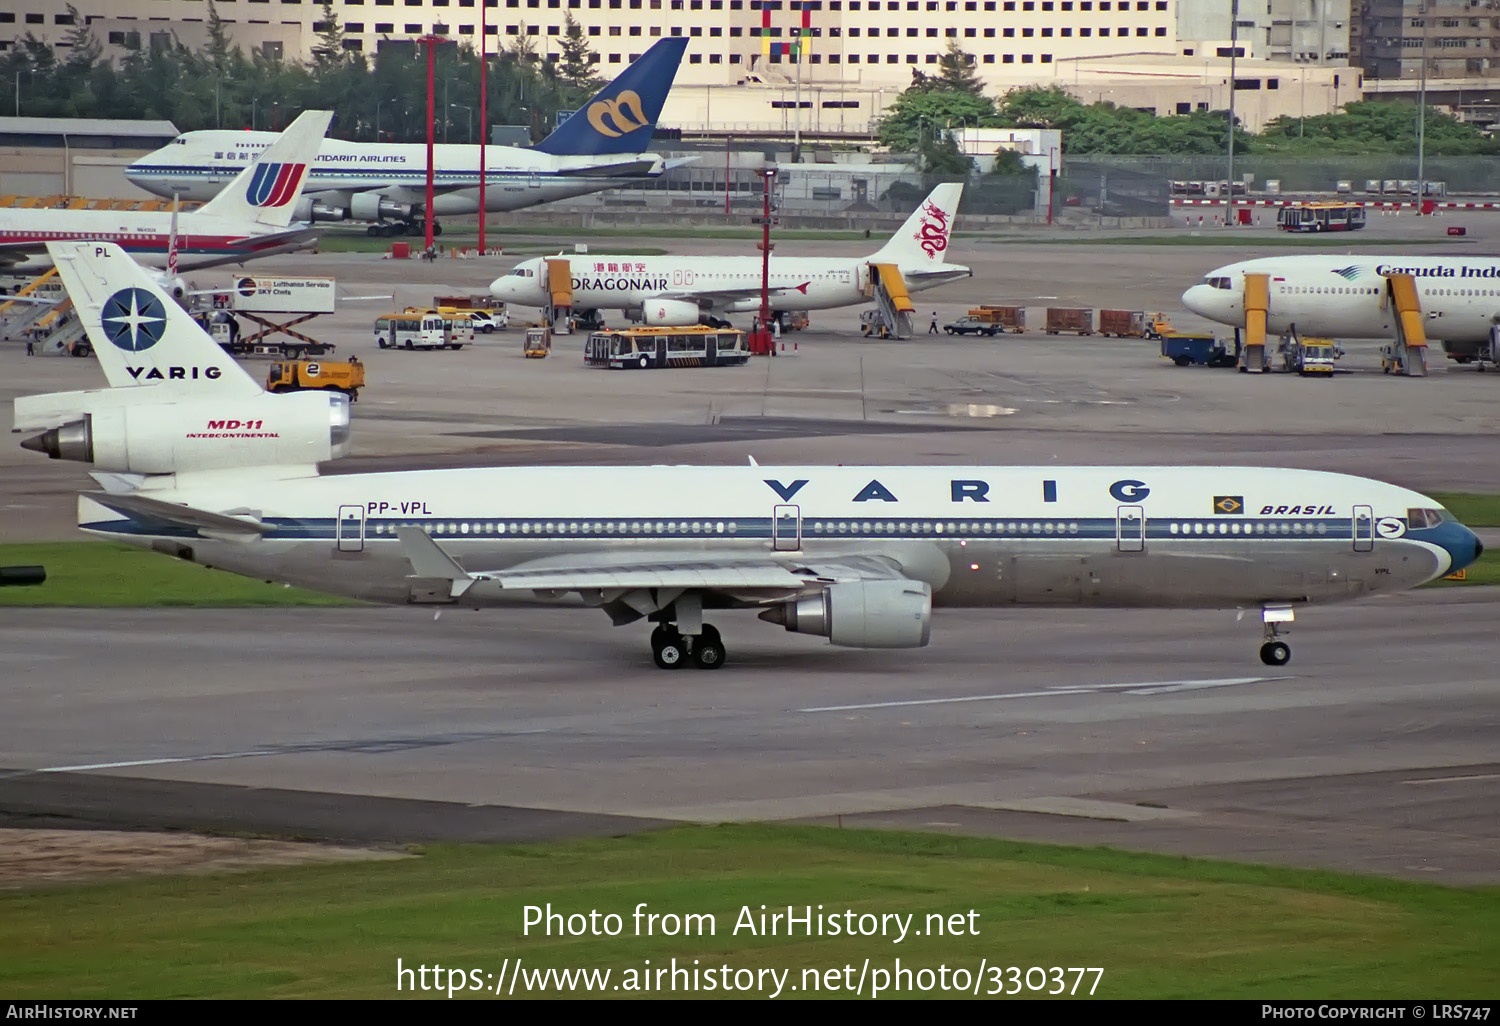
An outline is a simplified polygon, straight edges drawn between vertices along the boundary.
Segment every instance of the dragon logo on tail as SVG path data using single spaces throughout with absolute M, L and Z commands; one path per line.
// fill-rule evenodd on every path
M 947 248 L 949 233 L 948 213 L 930 202 L 926 202 L 922 210 L 922 218 L 919 229 L 914 237 L 927 255 L 931 258 L 936 258 Z

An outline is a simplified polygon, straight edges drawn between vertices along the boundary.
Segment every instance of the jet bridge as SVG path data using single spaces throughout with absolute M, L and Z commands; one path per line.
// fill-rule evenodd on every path
M 548 307 L 546 311 L 546 319 L 555 334 L 566 334 L 571 332 L 571 315 L 573 303 L 570 260 L 564 258 L 546 258 Z
M 892 338 L 909 338 L 914 333 L 911 316 L 915 309 L 905 282 L 897 265 L 888 263 L 872 263 L 868 280 L 864 292 L 876 300 L 876 309 L 869 321 L 867 333 Z
M 1426 354 L 1427 344 L 1419 293 L 1413 275 L 1397 273 L 1386 275 L 1386 298 L 1395 314 L 1395 351 L 1407 376 L 1425 376 L 1427 372 Z

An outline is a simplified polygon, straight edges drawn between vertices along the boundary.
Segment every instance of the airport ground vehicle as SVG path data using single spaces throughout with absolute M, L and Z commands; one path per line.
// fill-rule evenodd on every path
M 1350 202 L 1308 202 L 1282 207 L 1278 213 L 1278 226 L 1282 231 L 1315 232 L 1351 231 L 1362 229 L 1366 226 L 1366 214 L 1362 205 Z
M 1104 336 L 1127 337 L 1138 338 L 1147 336 L 1148 328 L 1146 316 L 1143 311 L 1136 311 L 1101 309 L 1099 313 L 1099 333 Z
M 476 333 L 488 334 L 496 330 L 507 330 L 509 325 L 509 313 L 505 303 L 496 301 L 487 294 L 434 296 L 432 308 L 445 315 L 454 314 L 464 314 L 468 316 Z
M 944 331 L 951 335 L 982 334 L 993 336 L 1004 330 L 1000 325 L 992 321 L 980 318 L 971 313 L 959 319 L 944 326 Z
M 330 362 L 307 360 L 291 360 L 274 362 L 269 369 L 266 386 L 269 391 L 279 393 L 302 390 L 323 390 L 340 392 L 348 396 L 351 401 L 357 401 L 359 389 L 365 385 L 364 365 L 354 356 L 349 362 Z
M 1094 335 L 1093 312 L 1092 308 L 1052 308 L 1047 308 L 1045 330 L 1047 334 L 1056 335 L 1064 332 L 1085 335 Z
M 430 310 L 424 311 L 410 309 L 404 312 L 383 315 L 376 320 L 373 331 L 379 348 L 426 349 L 461 349 L 464 345 L 473 341 L 473 329 L 467 316 L 445 315 Z
M 1236 359 L 1214 335 L 1162 334 L 1160 341 L 1161 357 L 1172 360 L 1178 366 L 1200 365 L 1214 367 L 1231 367 L 1236 365 Z
M 497 330 L 507 330 L 509 324 L 508 313 L 505 309 L 497 310 L 475 310 L 465 311 L 468 315 L 472 327 L 475 332 L 481 334 L 489 334 Z
M 1000 331 L 1016 333 L 1024 333 L 1026 324 L 1025 307 L 1018 306 L 982 305 L 968 309 L 966 316 L 993 325 Z
M 749 359 L 750 352 L 743 332 L 731 329 L 716 329 L 701 327 L 644 327 L 592 333 L 585 344 L 584 361 L 591 366 L 619 368 L 634 367 L 643 368 L 742 365 Z
M 543 327 L 527 329 L 522 355 L 526 358 L 545 358 L 551 352 L 551 329 Z
M 1316 338 L 1293 338 L 1283 341 L 1281 348 L 1284 368 L 1289 372 L 1295 372 L 1302 376 L 1333 376 L 1336 358 L 1342 354 L 1331 340 Z
M 1394 373 L 1405 373 L 1404 361 L 1398 350 L 1397 346 L 1393 343 L 1385 343 L 1380 349 L 1382 371 L 1387 374 Z

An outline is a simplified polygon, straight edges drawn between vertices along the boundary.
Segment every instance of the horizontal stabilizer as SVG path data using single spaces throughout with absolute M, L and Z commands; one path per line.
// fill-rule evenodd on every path
M 235 537 L 245 540 L 258 538 L 270 529 L 257 520 L 226 515 L 152 498 L 138 493 L 90 492 L 81 494 L 80 498 L 116 512 L 131 520 L 191 528 L 206 535 Z

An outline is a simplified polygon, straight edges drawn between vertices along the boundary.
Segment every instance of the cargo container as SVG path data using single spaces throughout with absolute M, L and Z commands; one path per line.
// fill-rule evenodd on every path
M 1015 333 L 1021 333 L 1025 331 L 1026 324 L 1025 307 L 1015 306 L 983 305 L 967 310 L 968 317 L 997 326 L 999 330 Z
M 1046 333 L 1055 335 L 1063 332 L 1090 335 L 1094 334 L 1093 313 L 1091 308 L 1049 308 L 1046 312 Z
M 1099 313 L 1099 331 L 1101 335 L 1108 336 L 1137 338 L 1146 336 L 1148 327 L 1144 311 L 1136 311 L 1101 309 Z

